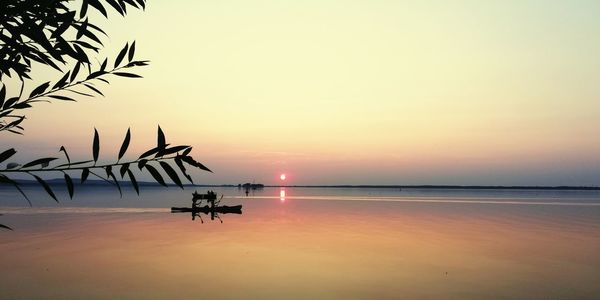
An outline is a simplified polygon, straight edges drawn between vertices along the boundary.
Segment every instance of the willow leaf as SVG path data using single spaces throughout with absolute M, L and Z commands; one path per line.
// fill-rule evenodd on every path
M 142 78 L 142 76 L 136 74 L 124 72 L 113 72 L 112 74 L 123 77 L 134 78 Z
M 29 97 L 30 98 L 31 98 L 40 94 L 41 94 L 49 87 L 50 83 L 51 82 L 46 82 L 42 84 L 34 89 L 31 93 Z
M 127 170 L 127 173 L 135 190 L 136 190 L 137 195 L 139 195 L 139 187 L 137 182 L 133 174 L 130 170 Z
M 53 157 L 49 157 L 47 158 L 43 158 L 32 161 L 23 165 L 23 168 L 26 168 L 38 165 L 42 165 L 44 167 L 48 165 L 48 163 L 52 161 L 58 159 Z
M 118 157 L 118 160 L 120 160 L 126 152 L 130 143 L 131 134 L 130 133 L 130 128 L 128 128 L 126 135 L 120 149 Z
M 46 182 L 38 176 L 36 175 L 31 174 L 43 187 L 48 194 L 58 203 L 59 202 L 57 198 L 54 193 L 50 187 L 47 182 Z
M 89 168 L 84 168 L 82 171 L 81 180 L 81 184 L 83 184 L 87 179 L 90 173 L 90 172 Z
M 135 41 L 134 41 L 129 49 L 128 56 L 128 61 L 131 62 L 133 60 L 135 51 Z
M 11 148 L 1 153 L 0 154 L 0 163 L 1 163 L 11 157 L 18 152 L 13 148 Z
M 121 178 L 123 178 L 125 174 L 129 169 L 129 165 L 131 164 L 128 163 L 124 163 L 126 164 L 121 165 L 120 172 Z
M 66 184 L 68 189 L 69 195 L 71 199 L 73 198 L 74 190 L 73 182 L 72 181 L 71 177 L 67 174 L 65 172 L 64 176 Z
M 181 189 L 183 189 L 183 185 L 176 172 L 175 171 L 168 163 L 164 162 L 161 161 L 160 164 L 163 169 L 174 183 L 178 185 Z
M 61 151 L 64 152 L 65 155 L 68 163 L 70 166 L 71 161 L 70 163 L 70 158 L 65 147 L 63 146 L 61 146 L 59 150 L 60 153 Z
M 95 133 L 94 131 L 93 149 L 93 158 L 94 162 L 97 162 L 99 155 L 100 146 L 99 135 L 96 129 L 97 128 L 94 128 Z
M 115 60 L 114 67 L 115 68 L 117 68 L 122 61 L 125 56 L 127 52 L 128 46 L 128 44 L 127 43 L 121 51 L 120 51 Z
M 164 186 L 167 186 L 163 178 L 160 174 L 154 167 L 150 165 L 146 165 L 146 168 L 155 180 L 160 184 Z

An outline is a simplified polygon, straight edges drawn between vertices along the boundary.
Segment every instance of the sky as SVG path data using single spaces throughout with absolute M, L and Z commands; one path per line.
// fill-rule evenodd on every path
M 211 184 L 254 182 L 277 184 L 281 173 L 287 174 L 286 184 L 416 184 L 511 185 L 600 185 L 600 29 L 600 1 L 366 1 L 333 0 L 179 1 L 149 1 L 146 12 L 133 11 L 124 19 L 113 13 L 108 21 L 92 14 L 109 34 L 103 54 L 114 58 L 125 42 L 136 40 L 137 57 L 151 60 L 151 65 L 138 71 L 144 79 L 115 78 L 102 90 L 107 97 L 70 103 L 41 103 L 28 111 L 24 136 L 3 135 L 1 148 L 16 147 L 22 159 L 54 155 L 63 144 L 73 157 L 90 158 L 94 127 L 100 132 L 102 161 L 114 161 L 127 128 L 132 127 L 132 146 L 128 158 L 155 146 L 157 124 L 164 129 L 169 143 L 193 145 L 193 156 L 214 170 L 214 174 L 195 172 L 196 182 Z M 60 79 L 60 74 L 48 69 L 37 68 L 39 81 Z

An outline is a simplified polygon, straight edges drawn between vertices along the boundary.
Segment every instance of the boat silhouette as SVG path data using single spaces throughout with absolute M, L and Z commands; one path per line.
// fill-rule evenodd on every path
M 207 214 L 212 212 L 226 214 L 230 213 L 237 214 L 242 214 L 242 205 L 229 206 L 225 206 L 227 205 L 211 207 L 207 205 L 200 207 L 172 207 L 171 210 L 172 213 L 185 212 L 194 212 Z
M 200 214 L 210 215 L 211 221 L 215 218 L 219 219 L 221 223 L 224 222 L 220 219 L 219 214 L 242 214 L 242 205 L 229 206 L 225 205 L 219 205 L 221 200 L 222 200 L 223 196 L 217 201 L 217 195 L 213 191 L 209 191 L 205 194 L 198 194 L 197 191 L 193 193 L 192 203 L 192 207 L 171 207 L 171 213 L 192 213 L 192 220 L 196 220 L 194 219 L 198 216 L 203 224 L 202 218 Z M 201 203 L 205 200 L 208 204 L 201 207 Z

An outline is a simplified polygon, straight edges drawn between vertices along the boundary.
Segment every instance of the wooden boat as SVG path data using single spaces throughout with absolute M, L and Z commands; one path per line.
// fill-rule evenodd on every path
M 242 214 L 242 205 L 230 206 L 219 206 L 211 207 L 206 205 L 201 207 L 172 207 L 171 210 L 172 213 L 181 212 L 206 213 L 204 214 L 213 213 L 221 213 L 225 214 L 229 213 Z

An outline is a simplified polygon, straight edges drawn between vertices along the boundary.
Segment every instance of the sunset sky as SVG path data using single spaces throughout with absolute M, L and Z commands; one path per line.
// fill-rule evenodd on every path
M 28 111 L 24 137 L 3 133 L 1 150 L 15 146 L 23 159 L 55 155 L 62 144 L 79 158 L 90 158 L 94 126 L 101 134 L 102 160 L 114 160 L 128 126 L 132 131 L 131 158 L 156 144 L 156 125 L 163 127 L 169 143 L 194 145 L 193 155 L 216 173 L 195 172 L 197 183 L 241 183 L 254 180 L 267 184 L 278 183 L 281 172 L 287 174 L 286 184 L 454 184 L 519 185 L 600 185 L 600 1 L 376 1 L 320 0 L 298 1 L 178 1 L 149 1 L 146 12 L 133 11 L 124 19 L 113 13 L 108 22 L 93 14 L 109 33 L 104 54 L 114 58 L 125 42 L 136 40 L 137 57 L 152 60 L 151 65 L 138 71 L 144 79 L 115 78 L 102 89 L 106 97 L 72 103 L 41 103 Z M 60 74 L 40 67 L 31 76 L 49 80 L 60 78 Z

